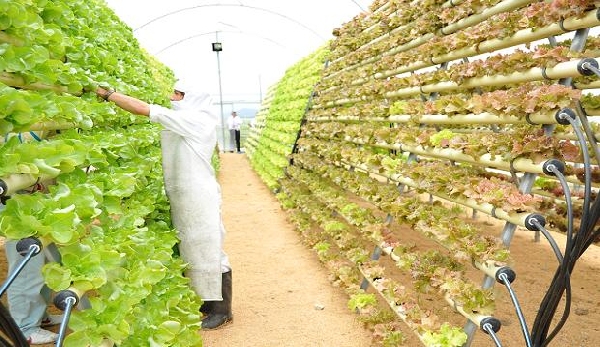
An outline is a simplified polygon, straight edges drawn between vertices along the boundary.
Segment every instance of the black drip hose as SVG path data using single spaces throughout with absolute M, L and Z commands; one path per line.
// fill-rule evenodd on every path
M 567 221 L 568 225 L 566 245 L 563 258 L 556 271 L 550 287 L 540 305 L 532 331 L 532 342 L 535 347 L 547 346 L 563 327 L 570 313 L 571 301 L 571 295 L 570 276 L 578 259 L 593 242 L 596 236 L 600 233 L 600 229 L 593 231 L 600 214 L 600 199 L 598 195 L 592 205 L 591 200 L 591 161 L 586 140 L 581 130 L 574 121 L 574 112 L 568 109 L 559 111 L 557 118 L 561 124 L 572 124 L 581 148 L 584 164 L 584 199 L 581 224 L 577 234 L 573 235 L 573 209 L 569 187 L 563 173 L 555 167 L 548 166 L 549 173 L 555 175 L 560 182 L 565 194 L 565 200 L 567 204 Z M 548 333 L 555 314 L 564 295 L 565 305 L 561 318 L 552 331 Z M 589 139 L 590 143 L 595 144 L 595 139 Z
M 572 237 L 572 225 L 573 221 L 572 204 L 570 197 L 570 192 L 565 178 L 561 172 L 552 166 L 547 169 L 554 174 L 559 180 L 564 190 L 567 203 L 567 209 L 569 230 L 568 230 L 566 247 L 563 259 L 556 271 L 550 286 L 543 299 L 532 329 L 532 342 L 534 346 L 545 346 L 556 334 L 564 324 L 570 312 L 571 295 L 570 280 L 570 273 L 571 251 L 573 242 Z M 561 319 L 552 333 L 548 336 L 550 325 L 555 315 L 563 294 L 566 298 L 565 308 Z
M 577 116 L 585 132 L 587 138 L 590 144 L 592 144 L 592 148 L 596 160 L 596 164 L 600 165 L 600 150 L 597 145 L 598 141 L 593 131 L 587 118 L 587 114 L 584 109 L 580 101 L 576 101 L 576 106 Z
M 29 343 L 25 338 L 21 331 L 8 311 L 0 301 L 0 328 L 2 332 L 5 336 L 0 336 L 0 346 L 21 347 L 29 347 Z
M 600 211 L 600 199 L 597 197 L 591 208 L 589 210 L 589 214 L 588 218 L 582 218 L 582 222 L 580 228 L 580 232 L 588 234 L 589 236 L 581 246 L 580 251 L 577 255 L 579 258 L 584 252 L 594 241 L 600 234 L 600 228 L 595 231 L 592 230 L 598 222 Z M 591 145 L 596 162 L 597 165 L 600 165 L 600 150 L 598 147 L 598 142 L 587 120 L 587 116 L 581 105 L 581 102 L 577 102 L 577 115 L 584 130 L 588 140 Z M 586 171 L 586 178 L 592 178 L 590 173 L 590 177 Z M 583 212 L 588 212 L 587 207 Z M 591 197 L 585 196 L 591 199 Z
M 535 231 L 536 230 L 540 231 L 544 236 L 550 244 L 552 248 L 559 263 L 559 264 L 563 262 L 563 256 L 557 244 L 546 228 L 537 221 L 537 220 L 534 219 L 529 222 L 532 224 L 536 227 Z
M 504 284 L 508 291 L 512 302 L 516 312 L 527 347 L 532 347 L 531 343 L 531 339 L 525 318 L 524 318 L 521 307 L 517 298 L 516 294 L 511 285 L 511 283 L 516 277 L 513 270 L 505 267 L 500 269 L 496 274 L 496 280 L 501 283 Z

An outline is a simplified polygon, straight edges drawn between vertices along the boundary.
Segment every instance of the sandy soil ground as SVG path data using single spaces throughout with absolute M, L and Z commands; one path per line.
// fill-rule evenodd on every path
M 287 222 L 285 213 L 281 209 L 277 200 L 252 170 L 245 154 L 225 153 L 221 155 L 221 167 L 219 175 L 223 198 L 223 217 L 227 233 L 225 248 L 230 258 L 233 270 L 233 323 L 219 330 L 201 332 L 206 347 L 234 346 L 239 347 L 288 347 L 311 346 L 334 347 L 370 346 L 371 334 L 362 328 L 355 314 L 347 308 L 348 297 L 338 288 L 332 287 L 327 278 L 327 271 L 318 260 L 315 253 L 302 244 L 293 226 Z M 321 311 L 317 306 L 325 306 Z

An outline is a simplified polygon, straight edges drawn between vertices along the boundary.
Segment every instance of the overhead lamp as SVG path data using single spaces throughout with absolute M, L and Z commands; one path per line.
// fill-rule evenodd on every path
M 212 51 L 217 52 L 219 52 L 223 50 L 222 47 L 222 43 L 220 42 L 213 42 L 212 45 Z

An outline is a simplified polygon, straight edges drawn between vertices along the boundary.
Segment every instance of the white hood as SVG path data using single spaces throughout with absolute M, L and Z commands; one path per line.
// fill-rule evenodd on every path
M 186 94 L 183 99 L 179 101 L 172 101 L 171 103 L 174 110 L 187 110 L 202 111 L 209 112 L 211 105 L 212 101 L 211 97 L 208 93 L 202 92 L 198 92 L 191 90 L 186 91 L 182 91 Z

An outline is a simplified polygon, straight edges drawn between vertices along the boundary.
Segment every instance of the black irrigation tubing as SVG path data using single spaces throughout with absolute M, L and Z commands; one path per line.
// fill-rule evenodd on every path
M 600 165 L 600 150 L 597 145 L 598 142 L 588 120 L 588 116 L 583 107 L 580 101 L 576 101 L 576 107 L 577 115 L 582 126 L 584 130 L 590 144 L 592 144 L 592 149 L 594 152 L 595 159 L 597 164 Z
M 600 227 L 595 232 L 593 229 L 598 221 L 600 213 L 600 194 L 597 194 L 595 201 L 589 210 L 589 214 L 587 218 L 583 218 L 580 227 L 580 231 L 588 235 L 588 237 L 580 248 L 577 257 L 580 257 L 585 251 L 594 241 L 594 240 L 600 236 Z M 596 160 L 596 164 L 600 166 L 600 152 L 598 148 L 598 142 L 590 128 L 588 122 L 582 122 L 589 142 L 592 146 Z M 580 112 L 583 110 L 580 104 L 578 104 L 578 115 L 581 120 L 588 120 L 584 116 L 584 112 Z M 588 213 L 588 210 L 583 211 Z
M 591 160 L 586 141 L 584 136 L 581 130 L 575 123 L 574 118 L 567 117 L 568 122 L 571 124 L 577 136 L 581 146 L 584 162 L 584 196 L 583 211 L 582 220 L 587 220 L 589 213 L 590 201 L 592 192 L 591 185 Z M 579 233 L 583 232 L 584 223 L 581 223 Z M 583 240 L 584 239 L 579 237 L 577 241 Z
M 516 278 L 516 276 L 513 270 L 505 267 L 500 269 L 496 274 L 496 280 L 501 283 L 504 284 L 508 291 L 512 302 L 516 312 L 527 347 L 532 347 L 531 340 L 531 336 L 529 332 L 526 320 L 523 314 L 522 309 L 515 292 L 510 283 Z
M 532 219 L 531 222 L 536 228 L 536 230 L 540 231 L 544 236 L 550 244 L 552 248 L 559 263 L 559 264 L 563 262 L 563 257 L 562 253 L 559 248 L 559 247 L 548 231 L 540 222 L 535 219 Z
M 534 342 L 538 340 L 543 335 L 545 336 L 543 346 L 553 338 L 563 326 L 570 313 L 571 299 L 571 289 L 570 282 L 571 264 L 574 264 L 577 258 L 573 258 L 571 252 L 573 248 L 573 238 L 572 231 L 573 217 L 572 204 L 569 190 L 566 179 L 563 174 L 556 169 L 555 173 L 563 188 L 567 202 L 567 212 L 568 226 L 566 248 L 563 260 L 559 266 L 551 285 L 540 307 L 542 314 L 540 321 L 541 326 L 534 338 Z M 566 301 L 564 310 L 561 319 L 550 335 L 547 334 L 559 304 L 563 296 L 565 296 Z M 534 322 L 534 331 L 536 331 L 535 326 Z M 536 316 L 536 323 L 538 322 Z
M 592 232 L 592 230 L 597 223 L 600 215 L 600 195 L 599 193 L 592 207 L 591 213 L 587 221 L 582 222 L 582 224 L 585 224 L 585 230 L 589 230 L 591 234 L 586 241 L 583 247 L 582 247 L 578 256 L 581 256 L 586 249 L 593 243 L 596 238 L 600 237 L 600 228 Z
M 591 244 L 600 230 L 593 231 L 600 213 L 600 199 L 599 194 L 590 209 L 592 192 L 591 185 L 591 160 L 586 141 L 582 131 L 575 122 L 575 112 L 566 109 L 558 112 L 557 117 L 564 124 L 572 124 L 581 148 L 584 163 L 584 183 L 585 187 L 583 209 L 580 227 L 577 234 L 573 235 L 573 214 L 571 196 L 569 188 L 561 168 L 551 164 L 548 168 L 548 173 L 556 176 L 563 188 L 567 205 L 567 220 L 568 224 L 567 239 L 564 256 L 555 273 L 554 278 L 540 306 L 539 312 L 535 320 L 532 332 L 532 341 L 535 346 L 546 346 L 555 337 L 565 324 L 570 312 L 571 298 L 570 276 L 578 259 Z M 556 311 L 563 297 L 565 301 L 565 306 L 561 318 L 552 331 L 548 333 Z M 595 145 L 595 139 L 588 139 L 591 144 Z M 539 225 L 540 232 L 544 230 L 543 226 Z M 558 258 L 557 250 L 553 244 L 554 250 Z
M 15 347 L 27 347 L 30 345 L 22 333 L 12 317 L 9 312 L 0 301 L 0 329 L 5 336 L 0 335 L 0 346 Z

